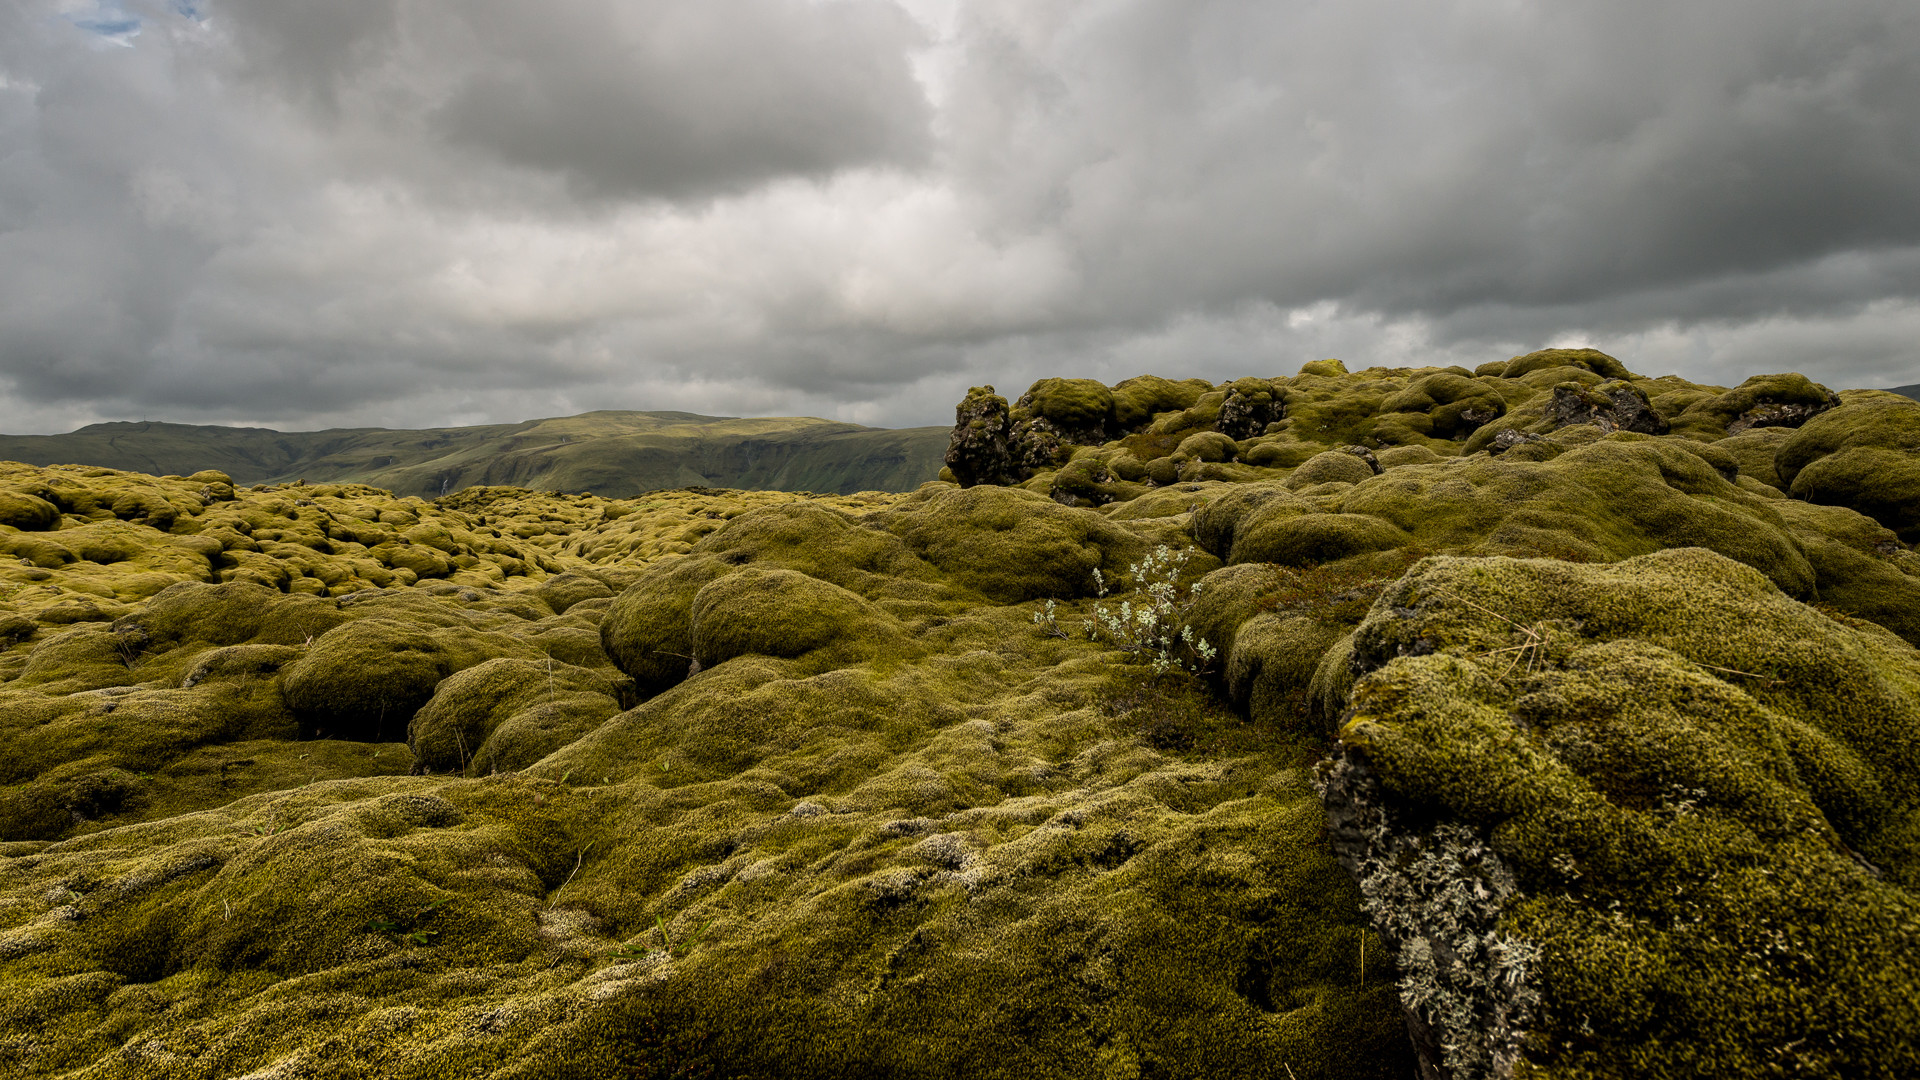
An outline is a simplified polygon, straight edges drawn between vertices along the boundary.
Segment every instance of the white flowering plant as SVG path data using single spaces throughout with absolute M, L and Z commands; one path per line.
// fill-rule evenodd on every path
M 1162 544 L 1130 568 L 1132 593 L 1115 608 L 1100 603 L 1083 623 L 1087 634 L 1095 640 L 1104 640 L 1151 663 L 1156 677 L 1177 669 L 1196 675 L 1206 671 L 1217 657 L 1217 648 L 1195 635 L 1185 619 L 1202 590 L 1198 582 L 1182 587 L 1179 582 L 1191 554 L 1186 549 L 1176 552 Z M 1111 590 L 1097 567 L 1093 572 L 1098 598 L 1105 599 Z

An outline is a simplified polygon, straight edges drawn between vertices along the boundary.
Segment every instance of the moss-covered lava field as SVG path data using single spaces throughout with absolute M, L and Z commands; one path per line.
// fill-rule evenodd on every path
M 826 1077 L 1189 1078 L 1916 1076 L 1920 1058 L 1920 401 L 1766 374 L 1731 389 L 1638 375 L 1596 350 L 1548 350 L 1467 370 L 1306 366 L 1292 376 L 1207 382 L 1043 380 L 1013 402 L 979 387 L 960 405 L 943 478 L 904 495 L 677 489 L 621 499 L 480 486 L 432 502 L 347 483 L 243 486 L 216 471 L 159 477 L 94 467 L 0 464 L 0 1076 L 79 1078 Z

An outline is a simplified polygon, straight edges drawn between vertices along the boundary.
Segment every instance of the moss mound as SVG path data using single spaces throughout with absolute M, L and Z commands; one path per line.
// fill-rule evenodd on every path
M 852 592 L 796 571 L 748 567 L 707 583 L 694 597 L 690 610 L 694 663 L 709 668 L 740 656 L 755 655 L 794 658 L 830 648 L 842 656 L 869 659 L 883 651 L 899 651 L 901 634 L 891 617 Z
M 1908 544 L 1920 543 L 1920 402 L 1886 392 L 1857 392 L 1843 396 L 1844 404 L 1810 420 L 1780 445 L 1774 462 L 1779 479 L 1793 497 L 1817 503 L 1850 507 L 1878 520 Z
M 622 700 L 632 698 L 631 683 L 599 672 L 561 663 L 498 656 L 439 681 L 427 703 L 414 714 L 407 729 L 407 748 L 412 753 L 415 771 L 472 775 L 519 771 L 577 739 L 620 711 Z
M 633 678 L 644 696 L 658 693 L 687 677 L 694 660 L 692 636 L 692 606 L 699 589 L 729 572 L 729 566 L 715 557 L 705 556 L 665 562 L 649 570 L 612 602 L 599 626 L 603 649 L 621 671 Z
M 1789 599 L 1756 570 L 1701 549 L 1674 549 L 1595 568 L 1544 560 L 1430 559 L 1389 589 L 1354 638 L 1355 683 L 1340 762 L 1325 774 L 1337 845 L 1369 895 L 1375 921 L 1399 950 L 1415 1031 L 1426 1031 L 1425 1055 L 1454 1074 L 1524 1060 L 1535 1075 L 1731 1075 L 1764 1072 L 1787 1055 L 1793 1068 L 1820 1075 L 1895 1075 L 1920 1066 L 1914 889 L 1920 878 L 1920 658 L 1891 633 L 1846 626 Z
M 432 697 L 441 679 L 492 658 L 517 656 L 531 660 L 534 650 L 515 638 L 458 627 L 423 627 L 393 618 L 371 617 L 348 622 L 316 638 L 301 658 L 286 667 L 281 676 L 282 692 L 309 737 L 330 737 L 380 743 L 404 738 L 414 713 Z
M 1141 538 L 1092 511 L 1062 506 L 1038 494 L 1017 489 L 980 486 L 966 489 L 928 485 L 880 516 L 880 523 L 915 553 L 961 587 L 1003 604 L 1055 597 L 1085 597 L 1095 592 L 1092 573 L 1097 567 L 1111 577 L 1147 550 Z

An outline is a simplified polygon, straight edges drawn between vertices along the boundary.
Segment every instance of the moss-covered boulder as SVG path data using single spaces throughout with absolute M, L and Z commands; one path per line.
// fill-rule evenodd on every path
M 1336 844 L 1400 960 L 1403 999 L 1424 1058 L 1444 1076 L 1484 1075 L 1523 1063 L 1532 1076 L 1754 1075 L 1780 1065 L 1817 1075 L 1898 1075 L 1920 1067 L 1920 919 L 1920 757 L 1920 654 L 1885 630 L 1847 626 L 1790 599 L 1755 569 L 1701 549 L 1678 549 L 1593 568 L 1546 560 L 1428 559 L 1388 591 L 1355 636 L 1352 705 L 1340 734 L 1344 756 L 1323 777 Z
M 1095 379 L 1043 378 L 1033 384 L 1012 407 L 1010 415 L 1015 425 L 1034 420 L 1044 421 L 1062 438 L 1072 443 L 1095 444 L 1105 441 L 1114 412 L 1114 396 L 1109 388 Z
M 1552 371 L 1562 368 L 1579 368 L 1605 379 L 1629 379 L 1632 375 L 1620 361 L 1598 350 L 1587 348 L 1551 348 L 1537 351 L 1516 357 L 1498 366 L 1494 373 L 1504 379 L 1518 379 L 1544 371 Z
M 641 695 L 652 696 L 686 678 L 693 664 L 692 609 L 695 596 L 705 585 L 729 572 L 730 566 L 716 557 L 705 555 L 655 564 L 616 598 L 601 621 L 599 631 L 604 651 L 621 671 L 634 679 Z
M 1090 510 L 1063 506 L 1041 495 L 1017 489 L 984 486 L 965 489 L 927 485 L 922 498 L 906 500 L 878 519 L 888 532 L 901 538 L 913 552 L 961 586 L 1001 603 L 1088 596 L 1095 591 L 1092 571 L 1098 567 L 1111 577 L 1146 553 L 1147 544 L 1137 535 Z
M 316 638 L 304 656 L 285 668 L 281 676 L 285 700 L 301 720 L 304 735 L 383 743 L 404 737 L 414 713 L 432 698 L 440 679 L 498 656 L 534 659 L 533 650 L 512 637 L 459 627 L 425 628 L 390 618 L 370 617 L 346 623 Z
M 1779 478 L 1793 497 L 1819 503 L 1847 506 L 1875 518 L 1909 544 L 1920 543 L 1920 402 L 1886 392 L 1855 392 L 1843 396 L 1844 404 L 1810 419 L 1780 445 L 1774 462 Z
M 1755 428 L 1775 427 L 1798 428 L 1812 418 L 1838 406 L 1842 399 L 1832 391 L 1797 373 L 1750 376 L 1739 387 L 1693 401 L 1675 422 L 1676 429 L 1696 434 L 1716 437 L 1722 434 L 1736 435 Z
M 832 584 L 792 570 L 747 567 L 703 585 L 692 600 L 690 635 L 695 666 L 705 668 L 745 655 L 797 658 L 826 649 L 835 655 L 827 662 L 873 659 L 883 654 L 899 655 L 904 646 L 904 634 L 890 616 L 856 594 Z
M 845 512 L 808 503 L 793 503 L 748 511 L 728 520 L 723 527 L 694 546 L 694 554 L 715 557 L 730 566 L 795 570 L 870 598 L 924 598 L 936 592 L 939 575 L 898 537 L 882 529 L 864 524 Z
M 1343 513 L 1375 516 L 1406 531 L 1423 550 L 1551 556 L 1579 561 L 1614 561 L 1668 547 L 1705 546 L 1760 570 L 1791 596 L 1814 597 L 1815 572 L 1770 500 L 1740 488 L 1699 456 L 1667 439 L 1619 431 L 1540 462 L 1481 456 L 1440 465 L 1399 467 L 1361 484 L 1341 500 Z
M 1285 481 L 1287 487 L 1296 490 L 1324 483 L 1357 484 L 1379 473 L 1370 453 L 1363 456 L 1341 449 L 1320 453 L 1298 466 Z
M 575 740 L 621 710 L 623 697 L 631 697 L 630 681 L 563 663 L 498 657 L 449 676 L 436 685 L 431 699 L 413 715 L 407 730 L 407 745 L 414 758 L 414 771 L 479 775 L 520 770 Z
M 583 601 L 595 599 L 609 599 L 617 593 L 606 581 L 597 576 L 573 571 L 569 571 L 548 578 L 535 587 L 533 593 L 556 614 L 562 614 Z
M 56 528 L 61 520 L 61 512 L 57 505 L 32 493 L 0 489 L 0 525 L 23 531 L 36 531 Z
M 153 596 L 139 613 L 129 617 L 123 625 L 136 628 L 154 642 L 163 646 L 192 641 L 217 646 L 242 644 L 301 645 L 350 620 L 350 615 L 333 604 L 315 597 L 287 596 L 254 582 L 236 581 L 214 584 L 179 581 Z

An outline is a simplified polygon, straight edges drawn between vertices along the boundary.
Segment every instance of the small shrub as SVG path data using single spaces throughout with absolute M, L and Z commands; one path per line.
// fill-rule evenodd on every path
M 1104 638 L 1121 650 L 1150 661 L 1156 677 L 1177 669 L 1194 675 L 1205 671 L 1217 657 L 1217 649 L 1202 638 L 1195 637 L 1185 619 L 1199 595 L 1200 583 L 1181 588 L 1178 581 L 1190 557 L 1186 549 L 1176 553 L 1162 544 L 1137 563 L 1131 564 L 1132 594 L 1115 609 L 1100 603 L 1083 625 L 1093 640 Z M 1092 571 L 1099 598 L 1104 599 L 1110 591 L 1098 568 Z

